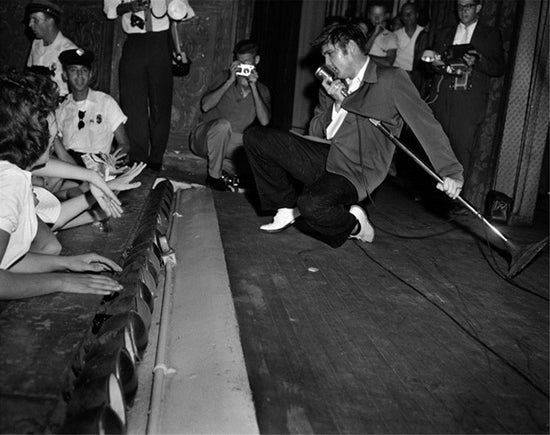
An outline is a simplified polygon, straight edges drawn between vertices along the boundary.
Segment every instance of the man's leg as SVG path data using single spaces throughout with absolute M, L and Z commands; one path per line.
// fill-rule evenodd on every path
M 191 147 L 192 151 L 196 154 L 207 159 L 208 170 L 207 171 L 209 176 L 216 179 L 221 178 L 222 174 L 223 161 L 227 151 L 231 138 L 231 125 L 226 119 L 220 118 L 199 125 L 195 131 Z
M 295 208 L 297 201 L 297 193 L 294 186 L 293 179 L 297 180 L 305 184 L 311 184 L 325 173 L 325 166 L 329 148 L 328 144 L 312 142 L 293 134 L 267 127 L 249 127 L 243 135 L 243 142 L 255 180 L 262 208 L 266 210 L 274 210 L 282 208 Z
M 173 82 L 170 53 L 168 49 L 168 45 L 169 32 L 154 32 L 150 34 L 149 50 L 143 54 L 149 57 L 148 71 L 149 79 L 149 85 L 148 89 L 149 99 L 151 137 L 151 147 L 149 157 L 149 167 L 155 170 L 160 170 L 162 166 L 163 158 L 167 146 L 170 130 Z
M 243 147 L 243 134 L 232 132 L 224 155 L 223 169 L 231 175 L 240 176 L 242 171 L 246 172 L 245 168 L 248 164 L 246 158 L 246 154 Z
M 125 128 L 127 132 L 130 142 L 130 150 L 129 154 L 130 160 L 147 162 L 149 154 L 149 127 L 147 90 L 146 67 L 146 60 L 143 48 L 143 35 L 133 35 L 128 37 L 125 43 L 119 65 L 120 106 L 128 118 Z
M 357 192 L 352 183 L 343 176 L 326 172 L 325 174 L 313 183 L 306 186 L 298 199 L 298 208 L 305 223 L 319 235 L 321 239 L 333 247 L 341 246 L 349 237 L 357 225 L 357 219 L 349 212 L 350 206 L 358 201 Z

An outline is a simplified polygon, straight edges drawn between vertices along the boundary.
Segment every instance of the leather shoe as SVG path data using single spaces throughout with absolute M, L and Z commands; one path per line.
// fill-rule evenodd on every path
M 280 208 L 275 215 L 271 223 L 260 226 L 260 230 L 264 232 L 273 233 L 281 232 L 293 224 L 296 218 L 300 216 L 300 214 L 297 208 Z
M 205 182 L 207 186 L 214 190 L 219 191 L 228 191 L 229 189 L 224 179 L 222 178 L 215 178 L 208 175 Z
M 371 243 L 373 241 L 375 232 L 373 227 L 368 219 L 368 217 L 364 209 L 357 205 L 352 205 L 349 211 L 357 220 L 360 227 L 358 233 L 350 235 L 350 238 L 354 238 L 359 240 L 365 242 Z

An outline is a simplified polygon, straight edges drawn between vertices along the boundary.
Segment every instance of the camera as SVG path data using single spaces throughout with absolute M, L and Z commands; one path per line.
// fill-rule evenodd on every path
M 469 52 L 476 49 L 470 44 L 460 44 L 458 45 L 452 45 L 446 48 L 442 55 L 430 50 L 424 51 L 421 58 L 424 62 L 432 63 L 439 68 L 446 74 L 454 77 L 452 88 L 455 90 L 468 90 L 471 86 L 470 78 L 471 72 L 471 67 L 465 63 L 463 56 Z
M 255 66 L 254 65 L 246 64 L 240 64 L 237 68 L 236 75 L 246 77 L 250 76 L 250 75 L 255 68 Z
M 421 59 L 425 62 L 431 63 L 436 61 L 444 63 L 441 66 L 447 74 L 458 76 L 464 75 L 469 72 L 470 68 L 464 61 L 463 56 L 470 51 L 475 50 L 471 44 L 461 44 L 457 45 L 452 45 L 446 48 L 442 55 L 430 50 L 424 51 Z

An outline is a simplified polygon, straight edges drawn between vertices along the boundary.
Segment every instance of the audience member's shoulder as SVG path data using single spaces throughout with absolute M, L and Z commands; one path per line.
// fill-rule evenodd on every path
M 24 171 L 14 164 L 5 160 L 0 160 L 0 181 L 3 187 L 5 187 L 7 183 L 11 185 L 22 185 L 19 183 L 24 183 L 28 178 L 25 171 Z

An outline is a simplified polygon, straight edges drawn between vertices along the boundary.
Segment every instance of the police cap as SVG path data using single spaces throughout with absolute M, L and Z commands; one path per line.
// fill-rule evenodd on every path
M 94 55 L 91 51 L 80 48 L 76 49 L 66 50 L 59 55 L 59 60 L 64 67 L 71 65 L 82 65 L 91 68 L 92 63 L 94 59 Z
M 62 10 L 60 6 L 56 4 L 49 0 L 32 0 L 27 6 L 27 12 L 29 15 L 36 12 L 44 12 L 49 14 L 59 19 L 62 14 Z

